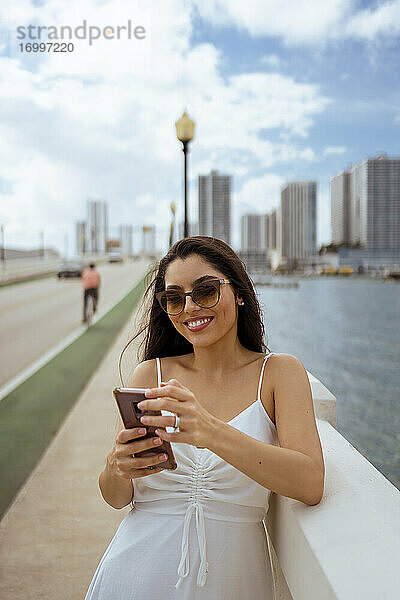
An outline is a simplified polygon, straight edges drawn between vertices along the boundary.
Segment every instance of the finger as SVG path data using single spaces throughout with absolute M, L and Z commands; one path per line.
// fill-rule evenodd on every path
M 167 461 L 168 457 L 166 453 L 155 454 L 154 456 L 147 453 L 145 457 L 141 458 L 140 456 L 135 456 L 132 460 L 132 464 L 133 468 L 138 468 L 136 469 L 145 468 L 154 465 L 159 465 L 159 464 Z
M 120 443 L 125 443 L 133 439 L 140 438 L 138 437 L 142 437 L 147 434 L 147 429 L 143 427 L 135 427 L 137 428 L 123 429 L 118 433 L 117 440 Z
M 175 416 L 163 416 L 145 415 L 140 418 L 140 420 L 143 424 L 149 426 L 166 427 L 168 426 L 173 427 L 175 424 Z
M 135 473 L 129 478 L 136 479 L 157 473 L 166 469 L 166 467 L 161 465 L 156 467 L 142 469 L 135 471 Z
M 146 398 L 154 398 L 161 397 L 170 396 L 179 401 L 184 401 L 188 399 L 188 395 L 189 391 L 187 389 L 172 383 L 167 382 L 165 386 L 153 388 L 149 388 L 145 393 Z
M 172 433 L 167 432 L 166 430 L 160 429 L 156 429 L 155 431 L 160 438 L 164 441 L 175 443 L 188 443 L 186 436 L 184 432 Z
M 171 379 L 166 382 L 161 382 L 161 384 L 159 385 L 164 386 L 170 384 L 175 385 L 181 388 L 186 389 L 180 381 L 176 379 Z
M 161 464 L 159 465 L 155 465 L 150 468 L 136 469 L 131 468 L 120 472 L 120 477 L 124 479 L 133 479 L 138 478 L 165 470 L 166 467 Z
M 137 453 L 151 448 L 155 448 L 162 444 L 162 440 L 157 436 L 153 436 L 142 440 L 133 442 L 127 446 L 130 450 L 131 454 L 137 454 Z
M 137 405 L 140 410 L 153 410 L 151 411 L 160 410 L 167 410 L 170 412 L 176 412 L 177 410 L 181 411 L 182 404 L 178 401 L 173 398 L 169 397 L 165 397 L 160 399 L 143 400 Z

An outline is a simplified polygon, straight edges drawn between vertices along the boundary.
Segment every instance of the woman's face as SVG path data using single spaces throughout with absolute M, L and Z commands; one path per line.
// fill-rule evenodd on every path
M 217 304 L 211 308 L 202 308 L 192 301 L 192 297 L 186 296 L 186 302 L 183 310 L 180 314 L 175 316 L 169 315 L 170 320 L 179 333 L 195 346 L 207 346 L 217 341 L 232 329 L 236 331 L 237 311 L 237 303 L 232 286 L 224 283 L 220 288 L 220 298 Z M 182 291 L 191 292 L 197 279 L 206 275 L 219 279 L 227 279 L 227 277 L 203 258 L 197 255 L 192 255 L 184 259 L 176 259 L 168 265 L 165 276 L 165 290 L 172 286 L 179 286 Z M 206 317 L 212 317 L 211 321 L 203 328 L 196 330 L 191 329 L 188 320 L 193 322 Z

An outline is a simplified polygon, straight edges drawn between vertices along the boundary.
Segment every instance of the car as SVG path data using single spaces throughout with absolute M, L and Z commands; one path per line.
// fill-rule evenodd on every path
M 108 262 L 111 263 L 119 262 L 123 262 L 123 254 L 122 249 L 118 248 L 114 248 L 108 252 Z
M 68 260 L 63 262 L 58 265 L 57 276 L 60 280 L 62 278 L 73 277 L 81 277 L 83 271 L 85 267 L 84 261 L 78 259 L 76 260 Z

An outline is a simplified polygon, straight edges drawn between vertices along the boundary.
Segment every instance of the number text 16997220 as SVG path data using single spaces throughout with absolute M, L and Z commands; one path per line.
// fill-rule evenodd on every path
M 68 43 L 41 42 L 39 43 L 33 42 L 35 43 L 20 43 L 19 46 L 21 52 L 58 52 L 74 52 L 74 45 L 72 42 Z

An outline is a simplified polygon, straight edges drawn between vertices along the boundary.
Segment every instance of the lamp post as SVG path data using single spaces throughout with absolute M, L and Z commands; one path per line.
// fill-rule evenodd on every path
M 174 202 L 170 202 L 171 218 L 170 228 L 169 241 L 169 248 L 172 246 L 174 234 L 174 226 L 175 214 L 176 206 Z
M 175 123 L 177 139 L 182 143 L 182 148 L 184 155 L 184 237 L 188 237 L 188 229 L 187 206 L 188 189 L 187 174 L 187 154 L 189 151 L 189 142 L 194 138 L 195 122 L 187 115 L 186 110 L 180 119 Z

